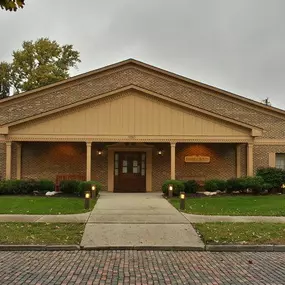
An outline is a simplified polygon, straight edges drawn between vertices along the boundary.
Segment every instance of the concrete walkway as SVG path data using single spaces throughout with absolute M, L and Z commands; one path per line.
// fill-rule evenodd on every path
M 160 193 L 139 193 L 131 194 L 119 193 L 121 194 L 103 192 L 88 220 L 86 226 L 82 239 L 81 246 L 87 249 L 110 248 L 190 248 L 199 250 L 203 249 L 204 245 L 195 231 L 187 219 L 163 198 Z
M 265 216 L 230 216 L 202 215 L 198 215 L 182 213 L 187 220 L 191 223 L 197 223 L 218 222 L 237 222 L 246 223 L 255 222 L 274 223 L 285 223 L 285 217 Z

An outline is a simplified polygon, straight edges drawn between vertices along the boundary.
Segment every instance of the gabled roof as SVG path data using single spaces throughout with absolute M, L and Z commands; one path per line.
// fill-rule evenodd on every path
M 62 107 L 46 112 L 36 115 L 15 121 L 4 125 L 2 128 L 0 126 L 0 134 L 8 134 L 8 128 L 14 126 L 39 119 L 45 117 L 70 109 L 85 105 L 91 102 L 102 99 L 107 97 L 116 95 L 116 94 L 130 90 L 135 90 L 165 101 L 178 106 L 182 107 L 186 109 L 191 110 L 209 117 L 223 121 L 242 128 L 250 130 L 252 136 L 261 136 L 264 129 L 242 122 L 238 121 L 228 117 L 221 115 L 190 105 L 162 95 L 156 93 L 133 85 L 122 88 L 118 90 L 95 97 L 93 97 Z
M 247 105 L 260 111 L 275 116 L 280 116 L 284 119 L 285 111 L 277 108 L 271 107 L 255 101 L 229 92 L 182 76 L 173 73 L 153 66 L 139 61 L 134 59 L 127 59 L 127 60 L 88 72 L 75 76 L 65 80 L 26 92 L 0 100 L 0 108 L 8 104 L 16 102 L 21 99 L 32 97 L 43 92 L 45 93 L 51 90 L 51 91 L 56 87 L 64 87 L 68 84 L 83 79 L 98 75 L 107 71 L 111 71 L 121 67 L 127 67 L 129 66 L 141 68 L 156 72 L 159 75 L 163 75 L 185 84 L 191 84 L 192 86 L 196 86 L 205 90 L 211 91 L 215 94 L 221 95 L 222 93 L 224 99 L 231 101 L 237 104 Z M 181 98 L 182 103 L 184 98 Z
M 21 93 L 16 96 L 13 96 L 0 100 L 0 104 L 9 101 L 14 100 L 18 98 L 44 90 L 60 85 L 66 84 L 70 82 L 97 74 L 101 72 L 110 70 L 119 67 L 126 65 L 131 64 L 146 68 L 157 72 L 192 84 L 201 87 L 223 94 L 232 98 L 240 100 L 258 106 L 267 110 L 273 111 L 280 112 L 285 115 L 285 111 L 281 109 L 274 107 L 268 106 L 256 101 L 224 90 L 192 79 L 182 76 L 160 68 L 154 66 L 131 58 L 126 60 L 116 63 L 94 70 L 75 76 L 69 78 L 65 80 L 29 91 Z

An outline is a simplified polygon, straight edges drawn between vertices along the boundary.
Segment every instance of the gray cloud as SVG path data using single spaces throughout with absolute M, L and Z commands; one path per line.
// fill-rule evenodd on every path
M 285 19 L 283 15 L 285 8 L 284 0 L 178 0 L 113 0 L 97 1 L 93 0 L 77 1 L 69 1 L 27 0 L 25 8 L 16 13 L 0 12 L 1 37 L 0 54 L 0 60 L 9 60 L 12 50 L 19 48 L 23 40 L 34 40 L 40 37 L 48 37 L 63 44 L 68 43 L 73 44 L 81 53 L 82 62 L 77 71 L 73 71 L 72 74 L 80 73 L 132 57 L 191 78 L 259 101 L 268 96 L 275 107 L 285 108 L 284 94 L 285 84 Z

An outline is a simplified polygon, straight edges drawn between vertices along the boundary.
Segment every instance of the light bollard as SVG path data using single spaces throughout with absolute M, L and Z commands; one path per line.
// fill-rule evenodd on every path
M 185 192 L 180 192 L 180 210 L 185 210 Z
M 91 190 L 91 195 L 92 199 L 95 199 L 96 197 L 96 185 L 92 185 Z
M 85 209 L 89 209 L 90 207 L 90 191 L 86 191 L 85 194 L 84 205 Z
M 168 187 L 168 197 L 171 198 L 173 197 L 173 185 L 170 184 Z
M 284 192 L 285 190 L 285 186 L 284 182 L 281 186 L 282 190 L 282 194 L 285 194 Z

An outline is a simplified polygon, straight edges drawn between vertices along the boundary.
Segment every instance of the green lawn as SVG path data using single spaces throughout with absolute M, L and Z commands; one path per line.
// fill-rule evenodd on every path
M 205 223 L 201 224 L 193 224 L 196 230 L 201 236 L 203 240 L 206 244 L 250 244 L 254 245 L 259 244 L 285 244 L 285 224 L 257 223 Z
M 186 200 L 185 212 L 195 214 L 214 215 L 251 216 L 285 216 L 285 195 L 269 195 L 267 196 L 226 196 L 194 198 L 188 197 Z M 179 210 L 179 198 L 173 198 L 169 199 L 170 203 Z
M 40 245 L 44 244 L 53 245 L 61 245 L 80 244 L 80 243 L 84 229 L 84 224 L 69 224 L 29 223 L 0 223 L 0 244 L 31 245 Z
M 0 196 L 0 214 L 69 214 L 82 213 L 90 211 L 84 209 L 84 198 L 62 197 L 42 197 L 20 196 Z M 94 206 L 97 200 L 91 200 L 91 210 Z

